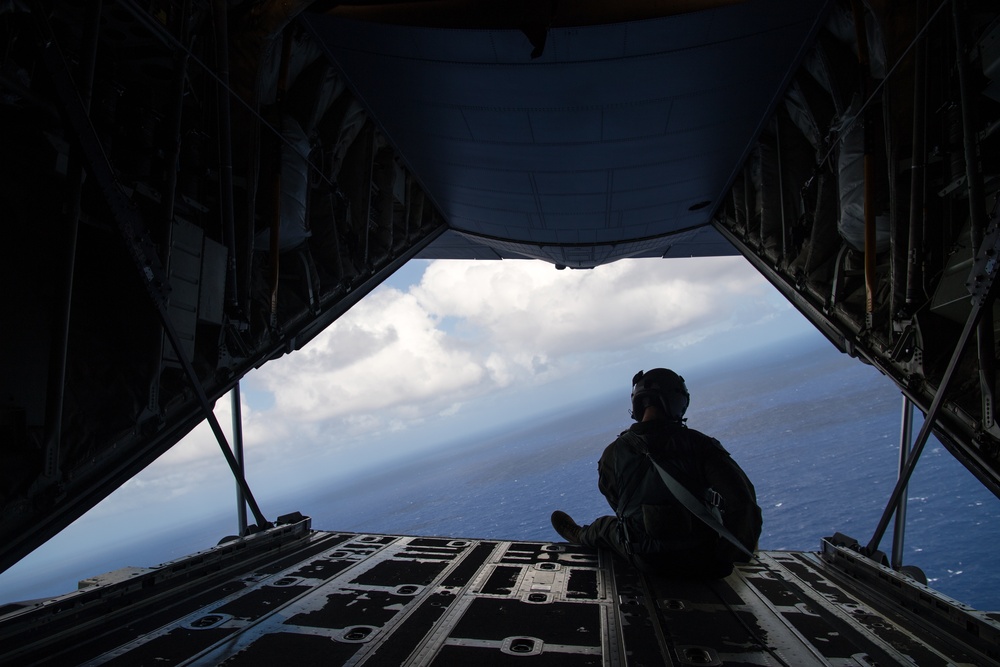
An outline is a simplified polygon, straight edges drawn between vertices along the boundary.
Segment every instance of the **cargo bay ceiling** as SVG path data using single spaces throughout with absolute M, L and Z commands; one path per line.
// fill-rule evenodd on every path
M 709 227 L 709 221 L 819 25 L 821 2 L 711 3 L 655 3 L 665 9 L 675 5 L 676 15 L 640 21 L 592 24 L 647 12 L 654 3 L 623 3 L 610 17 L 595 13 L 601 3 L 541 3 L 512 3 L 514 9 L 498 17 L 461 14 L 455 4 L 404 16 L 430 25 L 397 25 L 339 18 L 364 15 L 391 21 L 394 15 L 355 7 L 308 14 L 307 24 L 401 154 L 448 222 L 449 233 L 425 252 L 423 256 L 531 257 L 574 268 L 588 268 L 620 258 L 732 254 L 736 251 Z M 485 29 L 491 20 L 508 29 Z
M 970 270 L 991 286 L 993 265 L 976 260 L 990 237 L 984 205 L 997 188 L 997 8 L 976 2 L 950 16 L 951 3 L 858 3 L 792 0 L 583 3 L 487 2 L 329 3 L 121 0 L 101 3 L 14 2 L 0 8 L 0 27 L 7 43 L 0 80 L 0 202 L 8 235 L 0 268 L 15 316 L 3 328 L 0 421 L 0 568 L 7 567 L 85 512 L 208 418 L 232 467 L 239 465 L 210 407 L 252 369 L 303 346 L 405 262 L 415 258 L 540 259 L 561 268 L 585 269 L 626 257 L 665 258 L 743 253 L 835 346 L 889 375 L 920 410 L 936 412 L 935 432 L 962 463 L 997 494 L 999 430 L 992 415 L 995 368 L 991 287 L 971 301 L 963 284 Z M 910 188 L 910 165 L 926 162 L 926 188 Z M 938 54 L 938 64 L 921 69 L 912 63 L 921 48 Z M 269 518 L 241 480 L 257 524 Z M 971 140 L 963 143 L 963 112 L 976 112 Z M 867 159 L 860 182 L 852 160 L 860 143 Z M 869 193 L 860 223 L 853 192 Z M 926 212 L 919 225 L 903 225 L 912 209 Z M 915 127 L 936 153 L 918 152 Z M 982 157 L 965 170 L 965 144 Z M 962 326 L 975 320 L 978 349 Z

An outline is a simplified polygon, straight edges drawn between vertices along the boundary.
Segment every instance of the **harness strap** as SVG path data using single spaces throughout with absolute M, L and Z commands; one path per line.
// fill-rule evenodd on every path
M 732 534 L 724 524 L 721 517 L 721 513 L 718 506 L 712 506 L 711 510 L 657 463 L 647 451 L 646 455 L 669 490 L 680 503 L 692 514 L 720 536 L 728 541 L 743 553 L 752 559 L 756 557 L 737 537 Z M 708 489 L 715 497 L 720 495 L 713 490 Z
M 635 567 L 633 543 L 623 509 L 627 507 L 639 485 L 641 479 L 634 477 L 631 484 L 621 489 L 615 512 L 617 520 L 617 531 L 619 540 L 631 564 Z M 622 472 L 622 456 L 615 455 L 615 478 L 620 481 L 624 479 Z
M 640 452 L 645 455 L 656 470 L 670 493 L 684 506 L 686 510 L 735 547 L 753 560 L 756 556 L 725 526 L 721 515 L 720 506 L 723 500 L 722 496 L 710 488 L 705 491 L 705 502 L 701 501 L 684 486 L 655 461 L 642 439 L 628 431 L 628 436 L 627 442 Z M 619 527 L 624 523 L 620 510 L 616 508 L 616 514 L 619 518 Z M 624 507 L 624 503 L 619 502 L 619 508 Z

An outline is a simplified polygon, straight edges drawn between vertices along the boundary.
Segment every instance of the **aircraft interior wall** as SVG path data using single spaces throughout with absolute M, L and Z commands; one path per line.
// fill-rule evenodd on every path
M 941 440 L 992 491 L 1000 495 L 1000 429 L 996 421 L 996 338 L 1000 317 L 987 290 L 994 280 L 991 259 L 996 256 L 997 199 L 1000 185 L 1000 18 L 991 3 L 968 3 L 968 14 L 952 12 L 952 3 L 874 3 L 839 3 L 792 81 L 781 104 L 764 129 L 717 214 L 716 225 L 838 348 L 887 374 L 925 414 L 939 391 L 944 393 L 935 431 Z M 984 314 L 960 356 L 954 355 L 975 305 L 969 289 L 976 286 Z
M 0 8 L 0 31 L 4 36 L 0 107 L 0 202 L 5 228 L 3 282 L 13 287 L 13 321 L 3 326 L 0 420 L 0 527 L 10 547 L 0 561 L 1 570 L 58 531 L 178 441 L 249 369 L 301 346 L 444 230 L 441 217 L 382 133 L 294 18 L 307 4 L 250 3 L 227 12 L 228 3 L 164 2 L 146 3 L 9 3 Z

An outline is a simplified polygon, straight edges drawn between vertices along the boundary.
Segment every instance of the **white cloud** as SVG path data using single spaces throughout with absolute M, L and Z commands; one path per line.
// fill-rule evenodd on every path
M 721 319 L 728 320 L 728 313 L 750 296 L 763 296 L 766 287 L 745 261 L 734 258 L 706 258 L 695 260 L 624 260 L 589 271 L 557 271 L 543 262 L 437 262 L 429 266 L 420 285 L 411 291 L 434 319 L 457 318 L 464 324 L 463 331 L 483 347 L 523 366 L 536 359 L 553 359 L 575 353 L 597 352 L 674 332 L 686 332 Z
M 387 286 L 367 297 L 302 350 L 258 370 L 250 380 L 255 388 L 273 393 L 275 406 L 249 419 L 254 436 L 267 440 L 303 438 L 310 425 L 323 425 L 314 437 L 336 433 L 340 444 L 364 433 L 400 431 L 430 415 L 456 415 L 467 401 L 508 386 L 525 386 L 550 381 L 574 370 L 581 355 L 608 354 L 666 338 L 675 349 L 699 341 L 711 331 L 730 328 L 770 317 L 775 309 L 774 293 L 743 259 L 730 257 L 689 260 L 624 260 L 589 271 L 559 271 L 539 261 L 442 261 L 429 263 L 419 283 L 405 292 Z
M 451 394 L 482 379 L 484 367 L 472 352 L 453 344 L 412 295 L 388 289 L 369 296 L 302 350 L 277 364 L 266 365 L 254 379 L 275 394 L 275 410 L 291 418 L 314 421 L 338 417 L 358 418 L 387 408 L 434 400 L 438 396 Z
M 210 458 L 221 457 L 221 449 L 208 421 L 203 419 L 183 440 L 162 455 L 158 460 L 158 464 L 170 466 L 181 466 L 194 468 L 193 464 Z M 231 426 L 232 420 L 232 413 L 230 395 L 228 394 L 216 402 L 214 412 L 228 441 L 232 444 Z M 241 411 L 245 422 L 251 413 L 243 401 Z

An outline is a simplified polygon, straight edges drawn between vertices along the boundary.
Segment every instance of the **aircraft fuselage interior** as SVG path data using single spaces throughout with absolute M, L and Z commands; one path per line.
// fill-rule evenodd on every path
M 946 600 L 912 578 L 883 539 L 931 433 L 988 489 L 1000 497 L 996 279 L 1000 244 L 1000 8 L 993 0 L 693 0 L 598 2 L 426 0 L 413 2 L 270 0 L 15 0 L 0 4 L 0 213 L 6 235 L 0 267 L 10 304 L 0 328 L 0 571 L 8 568 L 92 508 L 207 419 L 243 493 L 253 524 L 242 538 L 179 566 L 101 581 L 52 606 L 10 604 L 0 616 L 0 660 L 121 662 L 163 654 L 186 664 L 255 664 L 293 649 L 259 587 L 285 605 L 302 644 L 322 640 L 338 647 L 341 664 L 454 664 L 488 654 L 501 665 L 530 655 L 553 664 L 721 664 L 733 658 L 825 665 L 865 653 L 885 664 L 1000 661 L 1000 619 Z M 410 259 L 538 260 L 561 270 L 585 270 L 624 258 L 656 260 L 741 254 L 839 350 L 891 379 L 923 419 L 873 536 L 826 537 L 819 555 L 770 553 L 711 594 L 643 580 L 584 550 L 531 543 L 351 535 L 313 531 L 303 515 L 274 518 L 258 505 L 212 407 L 252 369 L 300 349 Z M 312 577 L 340 602 L 363 589 L 402 613 L 316 623 L 301 580 Z M 100 619 L 118 626 L 115 596 L 126 606 L 181 599 L 170 631 L 155 623 L 103 643 L 79 638 Z M 756 627 L 683 641 L 682 632 L 703 632 L 682 609 L 709 609 L 723 620 L 746 608 Z M 185 621 L 200 608 L 185 591 L 199 567 L 221 587 L 217 610 Z M 523 605 L 525 621 L 553 629 L 549 639 L 515 628 L 477 635 L 502 615 L 507 599 Z M 879 601 L 836 607 L 852 580 Z M 223 580 L 253 570 L 280 583 L 232 586 Z M 864 648 L 824 645 L 824 633 L 840 633 Z M 94 646 L 68 655 L 59 637 Z M 596 641 L 554 628 L 592 628 Z M 795 618 L 796 603 L 822 610 Z M 805 617 L 830 623 L 819 631 Z

